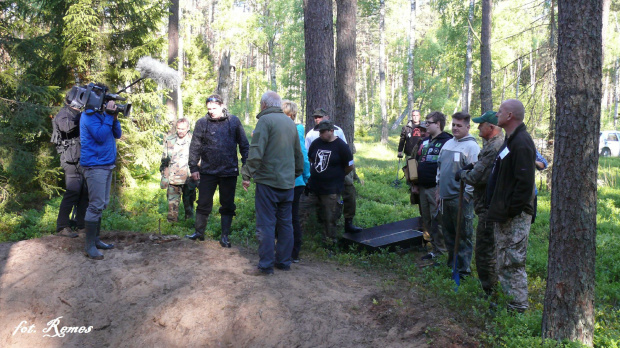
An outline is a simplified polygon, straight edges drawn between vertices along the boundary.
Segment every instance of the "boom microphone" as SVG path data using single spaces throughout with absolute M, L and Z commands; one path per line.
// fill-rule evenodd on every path
M 133 82 L 121 90 L 116 93 L 119 94 L 125 91 L 130 87 L 146 78 L 150 78 L 167 88 L 171 89 L 175 89 L 181 84 L 181 79 L 177 71 L 156 60 L 149 56 L 146 56 L 139 59 L 136 68 L 141 74 L 141 78 Z
M 136 68 L 141 74 L 141 78 L 150 78 L 154 80 L 159 84 L 171 89 L 176 89 L 180 84 L 180 77 L 177 71 L 156 60 L 149 56 L 146 56 L 139 59 Z

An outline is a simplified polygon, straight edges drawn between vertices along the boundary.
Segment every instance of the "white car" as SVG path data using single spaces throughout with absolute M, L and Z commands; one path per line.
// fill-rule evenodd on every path
M 601 131 L 600 135 L 599 144 L 599 152 L 600 156 L 608 157 L 611 156 L 616 156 L 614 157 L 620 156 L 620 131 Z

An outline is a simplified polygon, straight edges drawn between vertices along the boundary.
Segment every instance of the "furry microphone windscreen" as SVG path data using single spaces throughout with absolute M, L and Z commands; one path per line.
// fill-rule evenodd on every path
M 139 59 L 136 68 L 140 73 L 142 78 L 150 78 L 154 80 L 159 84 L 171 89 L 177 88 L 181 84 L 181 79 L 177 71 L 169 67 L 157 60 L 149 56 L 146 56 Z

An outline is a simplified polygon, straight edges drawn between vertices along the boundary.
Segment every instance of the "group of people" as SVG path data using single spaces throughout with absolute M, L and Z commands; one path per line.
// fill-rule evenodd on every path
M 529 231 L 535 212 L 535 168 L 542 169 L 546 167 L 546 161 L 536 151 L 534 143 L 523 122 L 525 111 L 523 104 L 519 100 L 511 99 L 503 102 L 497 112 L 489 111 L 478 117 L 472 119 L 469 114 L 458 112 L 451 116 L 451 135 L 443 131 L 446 123 L 446 116 L 439 112 L 431 112 L 421 123 L 419 111 L 412 111 L 412 118 L 402 130 L 398 156 L 403 157 L 403 151 L 417 161 L 418 179 L 411 183 L 411 192 L 419 206 L 423 229 L 429 234 L 432 249 L 422 260 L 432 260 L 447 253 L 447 264 L 452 268 L 455 264 L 460 278 L 471 275 L 471 261 L 474 249 L 477 271 L 482 287 L 487 294 L 492 294 L 498 281 L 505 293 L 512 297 L 509 309 L 520 312 L 528 308 L 527 274 L 525 270 L 526 254 Z M 473 136 L 469 134 L 471 120 L 477 124 L 483 145 L 482 150 Z M 473 243 L 473 230 L 474 212 L 479 218 Z M 455 246 L 458 225 L 460 226 L 458 246 Z M 458 221 L 459 214 L 463 219 Z
M 257 268 L 258 274 L 273 274 L 273 268 L 290 269 L 291 262 L 298 262 L 302 239 L 300 208 L 305 212 L 316 209 L 324 226 L 324 241 L 334 243 L 336 236 L 335 229 L 341 194 L 344 202 L 345 232 L 354 233 L 362 230 L 351 222 L 355 214 L 355 190 L 352 173 L 354 166 L 353 157 L 342 131 L 330 121 L 326 111 L 318 108 L 314 113 L 315 127 L 306 135 L 302 124 L 295 125 L 297 105 L 290 101 L 284 101 L 274 92 L 268 91 L 261 97 L 261 111 L 250 144 L 239 119 L 228 112 L 221 97 L 214 94 L 206 99 L 207 114 L 196 122 L 193 133 L 187 118 L 176 120 L 176 132 L 164 138 L 164 149 L 160 166 L 161 188 L 167 190 L 168 222 L 177 222 L 181 198 L 185 209 L 185 219 L 193 218 L 197 187 L 199 191 L 193 232 L 185 238 L 204 241 L 207 222 L 212 210 L 215 190 L 219 188 L 221 227 L 220 245 L 231 248 L 230 235 L 233 218 L 236 214 L 235 195 L 241 154 L 243 186 L 246 191 L 252 178 L 256 186 L 256 231 L 260 244 L 260 261 Z M 66 95 L 66 104 L 53 120 L 54 132 L 52 140 L 57 146 L 65 174 L 67 188 L 60 207 L 57 222 L 57 232 L 61 235 L 74 238 L 79 235 L 70 226 L 72 210 L 78 230 L 86 233 L 85 255 L 100 261 L 104 255 L 97 249 L 112 249 L 115 245 L 103 243 L 99 238 L 102 213 L 109 203 L 111 175 L 116 159 L 116 141 L 122 134 L 114 103 L 109 101 L 104 110 L 81 110 L 71 106 L 73 89 Z
M 161 167 L 162 177 L 161 187 L 166 189 L 169 204 L 168 221 L 177 221 L 179 204 L 182 196 L 186 219 L 192 218 L 197 186 L 199 194 L 195 217 L 194 233 L 185 237 L 194 240 L 204 240 L 207 221 L 212 211 L 214 191 L 219 187 L 222 247 L 230 247 L 231 225 L 236 212 L 235 197 L 237 178 L 241 173 L 243 189 L 247 190 L 253 179 L 255 184 L 256 234 L 259 241 L 259 264 L 249 274 L 272 275 L 275 268 L 289 270 L 292 262 L 298 262 L 302 238 L 301 224 L 307 213 L 316 209 L 323 227 L 323 241 L 330 246 L 337 238 L 336 226 L 342 198 L 345 233 L 356 233 L 362 230 L 352 223 L 355 212 L 354 159 L 342 130 L 331 121 L 328 112 L 320 108 L 311 113 L 316 126 L 304 136 L 304 126 L 294 123 L 298 108 L 292 101 L 282 101 L 277 93 L 268 90 L 261 98 L 257 124 L 249 144 L 239 118 L 228 112 L 220 95 L 210 95 L 206 102 L 208 113 L 197 121 L 192 134 L 188 119 L 179 119 L 176 124 L 176 133 L 165 138 Z M 419 206 L 423 229 L 430 237 L 432 250 L 421 259 L 431 260 L 446 252 L 449 267 L 455 264 L 460 277 L 470 276 L 473 249 L 479 278 L 485 291 L 490 295 L 498 281 L 506 293 L 512 297 L 511 310 L 522 311 L 528 307 L 525 265 L 528 234 L 535 212 L 534 170 L 546 167 L 523 123 L 525 109 L 520 101 L 512 99 L 503 102 L 497 112 L 490 111 L 472 120 L 469 114 L 458 112 L 451 116 L 451 134 L 444 132 L 446 117 L 440 112 L 431 112 L 422 123 L 419 111 L 414 110 L 410 121 L 403 129 L 398 150 L 399 158 L 405 153 L 417 161 L 417 180 L 411 183 L 411 192 Z M 85 232 L 85 253 L 90 259 L 102 260 L 104 255 L 99 251 L 115 247 L 99 239 L 102 213 L 109 203 L 112 174 L 117 157 L 116 142 L 122 135 L 114 101 L 108 102 L 103 110 L 79 110 L 71 105 L 76 89 L 67 93 L 66 104 L 53 120 L 54 130 L 52 140 L 59 150 L 67 188 L 60 206 L 56 229 L 59 234 L 73 238 L 79 236 L 70 227 L 70 213 L 74 211 L 77 228 Z M 479 135 L 483 140 L 482 150 L 470 132 L 470 120 L 478 124 Z M 478 216 L 475 244 L 473 227 L 474 213 Z M 459 225 L 459 246 L 454 247 Z M 240 171 L 238 153 L 243 164 Z

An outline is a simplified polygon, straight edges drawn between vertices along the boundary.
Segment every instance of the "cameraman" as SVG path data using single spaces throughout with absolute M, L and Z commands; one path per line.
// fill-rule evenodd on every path
M 122 134 L 120 123 L 117 118 L 118 112 L 115 102 L 111 100 L 106 104 L 104 112 L 94 110 L 87 108 L 82 114 L 80 125 L 81 153 L 80 163 L 84 170 L 84 175 L 88 185 L 89 203 L 85 218 L 86 234 L 85 250 L 87 257 L 101 261 L 105 257 L 96 249 L 113 249 L 114 245 L 101 242 L 99 238 L 102 213 L 109 203 L 111 182 L 117 154 L 116 141 Z
M 88 193 L 85 178 L 84 180 L 83 169 L 79 164 L 80 156 L 80 134 L 79 123 L 81 114 L 78 108 L 71 107 L 71 103 L 77 95 L 77 88 L 73 87 L 67 94 L 65 98 L 65 105 L 52 120 L 53 131 L 51 142 L 55 144 L 60 157 L 61 165 L 65 174 L 65 180 L 66 190 L 61 201 L 58 214 L 57 221 L 56 233 L 61 236 L 72 238 L 78 237 L 78 233 L 74 232 L 70 225 L 70 216 L 73 209 L 75 214 L 78 230 L 84 229 L 84 218 L 88 204 Z

